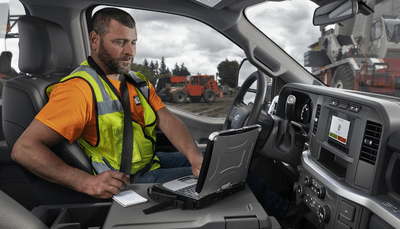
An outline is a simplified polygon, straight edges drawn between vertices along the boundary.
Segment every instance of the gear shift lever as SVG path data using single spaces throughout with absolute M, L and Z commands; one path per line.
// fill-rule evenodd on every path
M 285 106 L 285 123 L 286 125 L 284 129 L 284 133 L 287 134 L 288 134 L 289 130 L 289 126 L 291 123 L 291 117 L 294 111 L 295 106 L 296 102 L 296 97 L 293 95 L 289 95 L 287 98 Z
M 282 150 L 283 151 L 289 151 L 292 146 L 292 140 L 294 140 L 293 132 L 291 124 L 291 117 L 294 111 L 296 102 L 296 97 L 290 94 L 287 98 L 285 106 L 285 119 L 282 124 L 281 129 L 280 135 L 278 143 L 278 148 Z

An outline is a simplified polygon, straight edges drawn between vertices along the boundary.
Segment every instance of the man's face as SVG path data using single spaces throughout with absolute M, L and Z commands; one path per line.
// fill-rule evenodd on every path
M 131 29 L 125 26 L 114 20 L 111 20 L 109 27 L 109 32 L 100 38 L 100 43 L 98 53 L 98 57 L 100 60 L 110 72 L 108 73 L 115 73 L 124 74 L 129 72 L 131 65 L 136 53 L 136 47 L 137 35 L 136 28 Z

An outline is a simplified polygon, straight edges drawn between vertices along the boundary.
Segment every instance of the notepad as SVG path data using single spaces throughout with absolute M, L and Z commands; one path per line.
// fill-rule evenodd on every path
M 148 201 L 147 199 L 141 196 L 132 190 L 126 190 L 128 191 L 123 191 L 112 197 L 113 199 L 124 207 L 128 207 L 134 205 L 141 204 L 139 203 L 144 203 Z

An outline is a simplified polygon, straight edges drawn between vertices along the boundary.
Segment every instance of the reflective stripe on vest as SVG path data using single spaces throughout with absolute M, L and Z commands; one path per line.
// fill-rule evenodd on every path
M 96 108 L 96 116 L 97 132 L 98 138 L 95 147 L 80 137 L 79 142 L 85 153 L 95 163 L 99 163 L 104 164 L 103 157 L 108 161 L 113 168 L 119 170 L 121 159 L 123 136 L 124 116 L 122 104 L 118 98 L 113 92 L 106 82 L 98 76 L 95 70 L 89 66 L 86 60 L 70 75 L 62 79 L 60 82 L 63 82 L 72 78 L 81 78 L 87 81 L 94 93 Z M 136 90 L 143 108 L 145 127 L 143 127 L 138 123 L 132 120 L 133 136 L 133 148 L 131 173 L 134 173 L 144 167 L 153 157 L 153 152 L 155 148 L 155 144 L 156 136 L 155 132 L 156 116 L 154 110 L 148 102 L 148 98 L 149 90 L 147 86 L 143 86 Z M 138 76 L 133 72 L 129 72 L 129 76 L 137 83 L 145 82 L 146 78 L 142 75 Z M 155 162 L 150 170 L 153 170 L 161 166 Z

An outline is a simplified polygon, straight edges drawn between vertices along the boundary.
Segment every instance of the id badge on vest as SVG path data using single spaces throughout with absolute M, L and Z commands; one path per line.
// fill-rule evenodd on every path
M 134 100 L 136 105 L 141 105 L 141 102 L 139 96 L 134 96 Z

